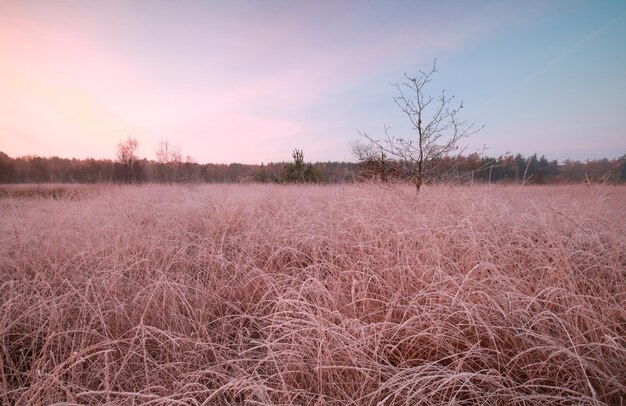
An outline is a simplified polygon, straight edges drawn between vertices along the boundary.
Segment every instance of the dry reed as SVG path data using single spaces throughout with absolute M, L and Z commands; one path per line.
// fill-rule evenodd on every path
M 100 187 L 78 199 L 7 198 L 0 201 L 0 403 L 32 406 L 52 403 L 93 404 L 204 405 L 212 404 L 394 405 L 475 404 L 512 405 L 626 405 L 626 187 L 555 186 L 551 187 L 426 187 L 416 199 L 411 190 L 353 186 L 146 186 L 138 187 Z

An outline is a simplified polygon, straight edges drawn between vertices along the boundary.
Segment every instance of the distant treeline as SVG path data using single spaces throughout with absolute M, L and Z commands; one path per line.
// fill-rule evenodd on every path
M 13 158 L 0 151 L 0 183 L 126 183 L 129 178 L 127 167 L 117 161 L 105 159 L 84 159 L 29 156 Z M 290 167 L 290 163 L 281 162 L 256 165 L 235 163 L 229 164 L 200 164 L 195 162 L 161 163 L 143 158 L 137 161 L 133 168 L 132 180 L 141 183 L 188 183 L 193 182 L 216 183 L 267 182 L 279 183 L 286 180 L 285 171 Z M 358 176 L 359 164 L 347 162 L 321 162 L 313 164 L 317 174 L 315 181 L 322 183 L 342 183 L 351 182 Z
M 598 183 L 626 183 L 626 155 L 614 160 L 602 159 L 582 162 L 568 160 L 562 163 L 534 155 L 526 158 L 521 155 L 492 158 L 473 154 L 468 156 L 446 159 L 439 162 L 436 179 L 463 183 L 474 182 L 498 182 L 538 184 L 591 182 Z M 187 183 L 191 182 L 218 183 L 237 183 L 244 182 L 277 183 L 293 181 L 293 163 L 283 162 L 257 165 L 245 164 L 201 164 L 194 162 L 185 162 L 164 164 L 141 158 L 135 166 L 132 179 L 137 182 Z M 128 176 L 123 165 L 113 160 L 75 159 L 31 156 L 12 158 L 0 151 L 0 183 L 84 183 L 127 182 Z M 392 161 L 366 161 L 361 163 L 345 162 L 316 162 L 307 170 L 314 175 L 304 180 L 322 183 L 345 183 L 372 179 L 385 180 L 402 179 L 401 165 Z
M 597 183 L 626 183 L 626 155 L 614 160 L 604 159 L 581 161 L 567 160 L 560 164 L 557 160 L 549 160 L 544 156 L 539 157 L 535 154 L 529 157 L 525 157 L 520 154 L 503 156 L 495 158 L 473 154 L 467 156 L 460 156 L 452 158 L 444 158 L 431 162 L 431 167 L 435 168 L 429 177 L 435 181 L 455 181 L 459 183 L 484 182 L 508 183 L 546 184 L 592 182 Z M 402 179 L 410 179 L 411 173 L 406 174 L 405 166 L 402 162 L 385 159 L 383 154 L 381 159 L 368 158 L 362 161 L 360 171 L 363 177 L 383 180 Z

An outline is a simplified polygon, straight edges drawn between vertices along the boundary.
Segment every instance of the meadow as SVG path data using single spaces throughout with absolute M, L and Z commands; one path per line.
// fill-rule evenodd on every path
M 625 405 L 626 397 L 626 187 L 602 185 L 548 186 L 490 185 L 463 186 L 426 185 L 417 197 L 412 188 L 369 185 L 297 186 L 253 185 L 52 186 L 39 194 L 37 186 L 5 187 L 0 195 L 0 403 L 20 405 L 71 404 L 226 405 Z

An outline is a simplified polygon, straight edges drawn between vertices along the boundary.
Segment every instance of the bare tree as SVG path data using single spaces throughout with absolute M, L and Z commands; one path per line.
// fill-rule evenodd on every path
M 402 176 L 398 163 L 393 160 L 388 158 L 385 152 L 371 143 L 356 142 L 352 144 L 352 151 L 359 161 L 360 165 L 358 177 L 366 181 L 377 180 L 385 183 Z
M 171 183 L 175 181 L 183 161 L 180 148 L 172 144 L 167 140 L 161 140 L 156 151 L 156 156 L 160 180 L 163 182 Z
M 139 181 L 141 169 L 139 166 L 139 159 L 137 155 L 137 151 L 140 143 L 130 135 L 125 141 L 120 142 L 117 146 L 117 156 L 121 171 L 120 177 L 124 182 L 131 183 Z
M 368 140 L 370 148 L 360 150 L 363 155 L 357 157 L 362 160 L 363 158 L 370 159 L 374 156 L 381 156 L 385 155 L 402 166 L 404 174 L 413 182 L 418 193 L 424 182 L 428 181 L 431 176 L 442 162 L 443 158 L 460 155 L 466 149 L 459 146 L 461 140 L 479 131 L 482 127 L 477 128 L 472 124 L 460 120 L 459 113 L 463 106 L 462 102 L 455 104 L 455 96 L 449 96 L 443 91 L 440 97 L 425 96 L 424 91 L 426 86 L 431 82 L 433 75 L 437 72 L 435 60 L 431 70 L 427 72 L 419 71 L 418 75 L 414 77 L 405 74 L 405 82 L 392 84 L 398 91 L 398 95 L 393 99 L 404 114 L 409 118 L 414 134 L 406 138 L 392 136 L 389 132 L 390 128 L 385 125 L 385 139 L 376 139 L 363 132 L 359 133 Z

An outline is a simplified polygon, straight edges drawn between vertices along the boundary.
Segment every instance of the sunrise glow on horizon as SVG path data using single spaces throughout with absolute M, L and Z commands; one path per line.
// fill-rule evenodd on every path
M 410 134 L 405 118 L 392 101 L 396 90 L 388 83 L 402 80 L 403 74 L 429 68 L 436 57 L 439 69 L 429 92 L 436 96 L 443 88 L 464 101 L 463 118 L 486 128 L 469 141 L 469 151 L 487 145 L 487 154 L 495 156 L 505 153 L 542 154 L 554 159 L 616 158 L 626 153 L 626 1 L 501 1 L 443 2 L 409 1 L 377 2 L 343 1 L 333 2 L 247 1 L 238 2 L 162 1 L 23 1 L 0 1 L 0 151 L 14 157 L 28 155 L 114 159 L 116 144 L 130 135 L 140 141 L 139 155 L 152 160 L 159 141 L 166 138 L 200 163 L 256 163 L 289 160 L 293 149 L 302 147 L 307 161 L 352 161 L 351 142 L 359 139 L 359 131 L 382 135 L 385 124 L 397 135 Z

